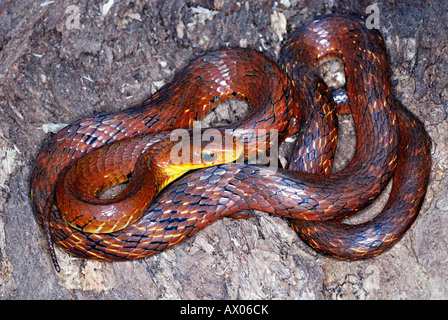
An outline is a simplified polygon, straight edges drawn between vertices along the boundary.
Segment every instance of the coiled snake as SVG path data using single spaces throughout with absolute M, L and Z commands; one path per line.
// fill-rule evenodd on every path
M 191 63 L 155 94 L 138 106 L 119 112 L 88 117 L 70 124 L 53 137 L 38 157 L 32 178 L 31 195 L 38 221 L 43 225 L 55 265 L 58 269 L 52 246 L 53 241 L 77 256 L 111 261 L 143 258 L 163 251 L 181 242 L 221 217 L 247 218 L 251 215 L 242 210 L 254 209 L 289 218 L 295 231 L 314 249 L 340 259 L 353 260 L 373 257 L 385 251 L 400 239 L 415 219 L 423 202 L 429 178 L 431 158 L 429 138 L 421 122 L 396 101 L 392 94 L 389 68 L 383 39 L 378 31 L 367 29 L 361 19 L 345 15 L 328 15 L 311 21 L 294 31 L 281 50 L 279 64 L 264 54 L 248 49 L 224 49 L 204 55 Z M 270 170 L 267 166 L 244 163 L 227 163 L 198 170 L 170 184 L 143 210 L 139 219 L 108 233 L 83 232 L 83 221 L 74 228 L 66 222 L 78 219 L 78 212 L 71 218 L 63 217 L 57 207 L 64 207 L 65 213 L 76 209 L 63 195 L 68 189 L 68 176 L 80 176 L 71 191 L 87 187 L 94 196 L 78 196 L 87 203 L 94 203 L 98 192 L 110 186 L 127 180 L 132 173 L 142 154 L 168 137 L 170 130 L 191 127 L 218 104 L 229 99 L 242 99 L 248 103 L 249 111 L 245 120 L 222 128 L 244 143 L 246 157 L 254 152 L 253 143 L 262 133 L 264 142 L 255 146 L 258 151 L 294 133 L 299 137 L 287 169 Z M 338 109 L 341 113 L 350 107 L 356 130 L 356 152 L 347 167 L 336 173 L 331 173 L 337 138 L 337 115 L 331 92 L 317 74 L 317 67 L 330 58 L 339 58 L 344 62 L 348 103 Z M 340 220 L 365 208 L 385 188 L 393 176 L 393 188 L 386 206 L 373 220 L 359 225 L 344 224 Z M 88 157 L 95 159 L 88 170 L 81 163 Z M 103 149 L 103 158 L 88 155 Z

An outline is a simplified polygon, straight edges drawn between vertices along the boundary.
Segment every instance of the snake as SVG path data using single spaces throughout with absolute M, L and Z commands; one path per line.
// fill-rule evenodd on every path
M 93 233 L 111 233 L 124 228 L 141 217 L 147 207 L 146 203 L 150 203 L 162 189 L 188 171 L 234 161 L 238 159 L 244 151 L 243 144 L 234 137 L 227 136 L 220 131 L 216 131 L 211 142 L 205 136 L 209 131 L 202 132 L 192 131 L 189 135 L 183 136 L 180 145 L 170 132 L 159 135 L 160 141 L 152 145 L 147 142 L 147 134 L 122 143 L 111 144 L 106 148 L 99 148 L 83 157 L 60 175 L 56 190 L 57 206 L 62 215 L 71 226 L 84 232 Z M 126 182 L 127 186 L 120 194 L 110 199 L 102 199 L 98 196 L 107 189 Z M 138 160 L 133 168 L 121 165 L 134 157 Z M 136 145 L 150 146 L 146 151 L 133 153 L 139 149 Z M 175 148 L 180 149 L 176 157 Z
M 300 238 L 317 251 L 335 258 L 349 261 L 372 258 L 387 250 L 400 240 L 415 220 L 422 206 L 429 181 L 431 163 L 430 140 L 423 123 L 393 97 L 390 71 L 384 39 L 378 30 L 367 28 L 362 18 L 342 14 L 322 16 L 307 22 L 293 32 L 280 51 L 278 62 L 265 54 L 249 48 L 226 48 L 205 54 L 189 63 L 158 91 L 140 104 L 124 110 L 86 117 L 68 125 L 50 139 L 37 158 L 31 178 L 31 197 L 37 221 L 42 225 L 55 268 L 59 271 L 53 243 L 80 257 L 109 261 L 142 259 L 164 251 L 184 241 L 221 217 L 248 218 L 253 216 L 250 210 L 258 210 L 288 219 Z M 104 189 L 138 176 L 138 162 L 154 162 L 149 158 L 141 159 L 176 130 L 194 130 L 194 126 L 218 105 L 230 99 L 240 99 L 248 105 L 248 112 L 243 120 L 218 128 L 243 143 L 243 161 L 231 161 L 194 170 L 169 183 L 151 196 L 142 212 L 117 229 L 102 233 L 83 231 L 84 223 L 78 224 L 64 214 L 78 208 L 64 207 L 64 193 L 74 192 L 74 197 L 87 203 L 112 203 L 115 199 L 99 200 L 98 195 Z M 352 113 L 356 134 L 356 151 L 348 165 L 338 172 L 331 172 L 337 144 L 338 113 Z M 346 77 L 346 103 L 335 104 L 332 92 L 319 75 L 318 69 L 324 62 L 336 58 L 342 60 Z M 286 168 L 250 162 L 263 150 L 283 141 L 292 134 L 298 137 Z M 342 220 L 364 209 L 384 190 L 392 179 L 392 190 L 386 205 L 373 220 L 357 225 L 349 224 Z M 101 170 L 112 173 L 115 178 L 107 179 Z M 95 223 L 96 218 L 89 217 L 89 221 Z M 120 194 L 116 200 L 127 198 Z M 132 201 L 127 207 L 137 206 Z M 91 191 L 81 191 L 84 186 Z M 79 190 L 84 196 L 75 195 Z

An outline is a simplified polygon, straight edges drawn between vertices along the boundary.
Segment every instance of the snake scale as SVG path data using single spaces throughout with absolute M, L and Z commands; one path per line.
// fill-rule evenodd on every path
M 58 267 L 52 244 L 56 243 L 77 256 L 109 261 L 139 259 L 161 252 L 178 244 L 221 217 L 246 218 L 252 215 L 243 210 L 254 209 L 288 218 L 293 228 L 303 240 L 318 251 L 340 259 L 355 260 L 374 257 L 388 249 L 400 239 L 415 219 L 422 205 L 428 184 L 431 164 L 429 138 L 421 122 L 407 110 L 393 97 L 386 51 L 383 38 L 378 31 L 366 28 L 363 20 L 352 16 L 337 14 L 320 17 L 296 29 L 282 47 L 278 63 L 266 55 L 250 49 L 228 48 L 205 54 L 177 73 L 167 84 L 141 104 L 126 110 L 84 118 L 69 125 L 56 134 L 43 149 L 36 162 L 31 184 L 31 196 L 37 219 L 43 226 L 56 268 Z M 245 162 L 225 163 L 194 171 L 168 185 L 145 209 L 140 218 L 115 231 L 107 233 L 84 232 L 71 226 L 58 208 L 66 188 L 63 181 L 70 170 L 82 175 L 84 170 L 80 163 L 93 152 L 104 148 L 107 159 L 97 159 L 91 166 L 100 173 L 105 167 L 123 171 L 119 182 L 123 182 L 135 168 L 142 153 L 156 145 L 176 129 L 190 129 L 217 105 L 229 99 L 241 99 L 247 103 L 249 110 L 245 119 L 221 128 L 243 142 L 246 156 L 253 152 L 254 132 L 263 132 L 264 142 L 256 146 L 257 150 L 268 147 L 275 141 L 281 141 L 294 133 L 298 136 L 291 159 L 285 169 L 272 170 L 267 166 Z M 338 173 L 331 172 L 337 141 L 337 113 L 351 112 L 356 130 L 356 151 L 350 163 Z M 318 75 L 317 68 L 326 61 L 337 57 L 344 63 L 348 102 L 337 106 L 333 100 L 332 93 Z M 357 225 L 346 224 L 340 220 L 367 207 L 394 178 L 391 194 L 384 209 L 371 221 Z M 105 177 L 102 182 L 95 182 L 102 174 L 86 174 L 83 183 L 92 189 L 99 185 L 105 188 L 112 185 Z

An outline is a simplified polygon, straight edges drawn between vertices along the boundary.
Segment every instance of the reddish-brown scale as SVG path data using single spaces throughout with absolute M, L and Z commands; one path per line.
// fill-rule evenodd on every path
M 77 121 L 57 134 L 44 149 L 37 161 L 32 182 L 32 197 L 39 222 L 49 229 L 47 237 L 78 256 L 107 260 L 122 260 L 143 258 L 170 248 L 221 217 L 245 218 L 251 215 L 238 213 L 245 209 L 255 209 L 299 220 L 294 226 L 311 245 L 328 254 L 345 259 L 358 259 L 358 252 L 364 252 L 363 257 L 373 257 L 385 247 L 397 242 L 415 218 L 426 190 L 429 171 L 429 156 L 426 133 L 416 120 L 397 107 L 391 92 L 390 74 L 383 40 L 377 31 L 366 29 L 362 21 L 349 16 L 334 15 L 320 18 L 307 24 L 293 33 L 281 52 L 281 68 L 270 58 L 249 49 L 227 49 L 208 54 L 196 60 L 181 71 L 165 86 L 141 105 L 115 114 L 103 114 Z M 191 127 L 221 101 L 236 98 L 247 100 L 250 110 L 245 120 L 228 127 L 241 140 L 252 136 L 252 129 L 277 129 L 279 136 L 268 136 L 267 143 L 276 138 L 282 139 L 298 130 L 300 139 L 288 170 L 271 170 L 263 166 L 244 164 L 226 164 L 197 171 L 170 185 L 150 206 L 141 219 L 132 223 L 122 230 L 107 234 L 84 233 L 69 226 L 61 216 L 53 200 L 59 175 L 85 154 L 114 142 L 138 156 L 142 151 L 125 142 L 127 138 L 165 130 Z M 343 171 L 329 175 L 337 139 L 336 114 L 331 94 L 317 74 L 319 64 L 330 57 L 340 57 L 345 65 L 348 95 L 357 133 L 356 151 L 352 161 Z M 392 233 L 380 228 L 367 229 L 363 239 L 362 229 L 341 232 L 341 223 L 326 220 L 340 219 L 365 208 L 384 188 L 396 169 L 398 152 L 399 169 L 393 186 L 414 181 L 415 188 L 396 188 L 386 210 L 391 217 L 400 216 L 399 220 L 388 218 L 384 224 Z M 402 205 L 403 199 L 413 198 L 412 209 Z M 427 157 L 422 164 L 416 165 L 416 154 Z M 247 143 L 245 155 L 252 151 L 253 143 Z M 133 167 L 136 160 L 131 160 L 126 166 Z M 372 236 L 376 236 L 375 245 L 371 245 Z
M 190 170 L 235 161 L 240 155 L 244 146 L 236 138 L 227 136 L 222 131 L 215 131 L 214 142 L 207 139 L 200 139 L 206 132 L 191 130 L 183 137 L 184 141 L 172 140 L 170 132 L 142 135 L 129 139 L 110 144 L 103 148 L 99 148 L 87 154 L 63 171 L 59 177 L 56 189 L 56 203 L 59 211 L 64 218 L 71 226 L 84 232 L 95 233 L 110 233 L 124 228 L 141 217 L 154 198 L 165 186 Z M 126 186 L 118 195 L 109 199 L 103 199 L 99 197 L 100 193 L 112 187 L 125 182 L 129 182 Z M 189 154 L 184 156 L 182 161 L 171 161 L 170 155 L 173 147 L 188 148 Z M 123 166 L 127 163 L 131 166 Z

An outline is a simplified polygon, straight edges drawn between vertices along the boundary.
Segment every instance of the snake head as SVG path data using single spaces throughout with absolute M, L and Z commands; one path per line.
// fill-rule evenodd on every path
M 192 162 L 187 165 L 193 168 L 203 168 L 236 161 L 244 152 L 244 145 L 235 137 L 221 133 L 219 130 L 213 129 L 209 129 L 202 134 L 199 142 L 196 136 L 193 139 L 193 144 L 191 145 L 192 155 Z
M 181 141 L 176 142 L 172 141 L 164 149 L 169 150 L 169 154 L 159 154 L 155 161 L 159 166 L 163 166 L 163 170 L 167 176 L 177 177 L 191 170 L 199 169 L 235 161 L 244 153 L 244 144 L 234 137 L 226 134 L 216 129 L 208 129 L 202 131 L 194 132 L 190 132 L 181 136 Z
M 186 146 L 187 160 L 180 164 L 185 169 L 190 170 L 203 168 L 235 161 L 244 153 L 244 145 L 236 138 L 230 135 L 222 133 L 222 132 L 216 129 L 208 129 L 201 132 L 201 135 L 193 133 L 190 137 L 190 140 L 182 146 Z

